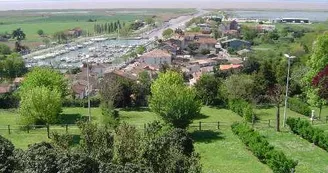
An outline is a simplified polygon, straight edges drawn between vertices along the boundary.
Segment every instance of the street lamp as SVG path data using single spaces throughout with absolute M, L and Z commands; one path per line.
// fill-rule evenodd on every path
M 283 123 L 283 127 L 285 127 L 286 121 L 286 113 L 287 109 L 288 93 L 289 88 L 290 70 L 290 60 L 296 58 L 295 56 L 291 56 L 287 54 L 284 54 L 284 55 L 288 60 L 288 71 L 287 76 L 286 87 L 285 100 L 284 115 Z

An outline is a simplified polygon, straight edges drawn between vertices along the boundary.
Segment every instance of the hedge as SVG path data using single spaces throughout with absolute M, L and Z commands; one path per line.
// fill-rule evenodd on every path
M 88 107 L 88 100 L 86 99 L 64 99 L 62 103 L 62 106 L 65 107 Z M 99 107 L 101 100 L 100 102 L 100 98 L 96 97 L 91 97 L 90 100 L 90 107 Z
M 297 119 L 288 117 L 286 124 L 289 126 L 292 132 L 298 135 L 321 148 L 327 151 L 328 151 L 328 133 L 327 133 L 320 129 L 316 128 L 315 128 L 306 120 L 302 120 L 299 118 Z
M 246 100 L 236 99 L 231 99 L 233 100 L 229 100 L 229 109 L 241 116 L 244 117 L 245 120 L 249 122 L 251 122 L 253 117 L 254 112 L 253 111 L 252 105 L 245 101 Z
M 275 150 L 273 146 L 269 144 L 267 140 L 257 132 L 252 129 L 248 125 L 240 123 L 234 123 L 231 127 L 234 134 L 236 134 L 248 148 L 248 149 L 252 151 L 255 156 L 263 163 L 268 165 L 273 171 L 275 173 L 290 173 L 292 169 L 296 167 L 297 163 L 297 162 L 287 158 L 284 154 L 283 152 Z
M 311 110 L 308 104 L 304 103 L 304 102 L 297 98 L 289 98 L 288 101 L 288 106 L 290 109 L 291 110 L 306 116 L 310 116 L 311 114 Z

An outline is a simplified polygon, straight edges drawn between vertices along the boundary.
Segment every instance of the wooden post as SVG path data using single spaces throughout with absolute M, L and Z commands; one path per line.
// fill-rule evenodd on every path
M 10 125 L 8 125 L 8 133 L 11 134 L 10 129 Z
M 67 123 L 65 127 L 66 133 L 68 133 L 68 125 Z
M 270 127 L 270 118 L 268 121 L 268 127 Z
M 328 116 L 326 116 L 326 124 L 328 121 Z
M 201 122 L 199 122 L 199 129 L 201 132 Z
M 220 122 L 218 120 L 217 128 L 220 129 Z
M 50 140 L 50 129 L 49 124 L 46 125 L 47 129 L 47 135 Z

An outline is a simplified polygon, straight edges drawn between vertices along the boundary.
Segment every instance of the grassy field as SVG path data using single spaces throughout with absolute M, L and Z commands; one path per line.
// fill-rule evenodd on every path
M 41 44 L 44 38 L 40 37 L 37 33 L 38 29 L 42 29 L 48 37 L 52 38 L 52 36 L 55 32 L 62 31 L 79 27 L 83 30 L 90 33 L 94 33 L 94 24 L 98 23 L 113 22 L 119 20 L 128 23 L 140 19 L 144 19 L 147 17 L 155 17 L 159 21 L 164 21 L 178 16 L 195 12 L 195 9 L 121 9 L 119 10 L 110 9 L 106 10 L 87 10 L 83 11 L 79 10 L 46 10 L 42 11 L 38 10 L 34 11 L 18 11 L 0 12 L 0 33 L 12 33 L 13 29 L 22 28 L 22 29 L 26 35 L 26 40 L 23 41 L 23 44 L 34 47 Z M 13 47 L 13 41 L 3 42 Z M 96 22 L 88 22 L 89 19 L 96 20 Z
M 203 107 L 201 111 L 202 115 L 196 118 L 189 129 L 195 141 L 195 149 L 200 154 L 204 172 L 208 173 L 215 172 L 231 172 L 232 168 L 236 172 L 255 173 L 272 172 L 270 168 L 258 161 L 258 160 L 232 132 L 230 126 L 233 122 L 242 121 L 242 118 L 229 110 L 206 107 Z M 260 122 L 254 126 L 262 135 L 266 136 L 269 142 L 283 152 L 289 157 L 299 162 L 296 171 L 301 173 L 312 172 L 327 172 L 328 153 L 299 137 L 289 132 L 287 128 L 282 128 L 282 132 L 278 133 L 274 131 L 275 122 L 272 122 L 270 129 L 267 124 Z M 0 130 L 0 134 L 9 139 L 14 143 L 17 148 L 26 149 L 28 144 L 44 141 L 48 141 L 47 134 L 45 129 L 31 130 L 29 134 L 25 131 L 15 130 L 9 135 L 6 128 L 8 124 L 13 126 L 17 123 L 18 113 L 14 110 L 0 110 L 0 127 L 4 130 Z M 137 126 L 139 128 L 143 128 L 143 124 L 156 120 L 160 120 L 158 116 L 146 109 L 132 110 L 122 109 L 120 112 L 121 120 Z M 260 120 L 265 121 L 275 118 L 276 108 L 269 108 L 267 109 L 257 109 L 256 112 Z M 68 116 L 78 115 L 81 116 L 87 116 L 89 111 L 85 108 L 64 108 L 62 113 Z M 91 108 L 92 120 L 96 122 L 101 122 L 101 112 L 99 108 Z M 49 131 L 65 132 L 65 126 L 52 126 Z M 288 110 L 287 116 L 304 118 L 305 117 L 292 111 Z M 78 134 L 79 131 L 76 126 L 68 128 L 68 132 L 72 134 Z M 328 124 L 321 124 L 319 128 L 328 129 Z M 198 131 L 199 125 L 200 121 L 202 124 L 202 131 Z M 328 108 L 324 108 L 323 114 L 328 113 Z M 219 131 L 217 128 L 217 122 L 220 122 Z M 283 109 L 281 109 L 281 121 L 283 114 Z

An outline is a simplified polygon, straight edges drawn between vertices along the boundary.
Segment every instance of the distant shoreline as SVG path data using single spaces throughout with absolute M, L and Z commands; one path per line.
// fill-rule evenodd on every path
M 290 2 L 292 1 L 284 2 L 237 2 L 221 1 L 217 2 L 209 0 L 191 1 L 187 4 L 184 0 L 176 1 L 152 1 L 150 4 L 148 0 L 143 0 L 136 2 L 132 0 L 123 0 L 121 1 L 115 0 L 111 2 L 106 2 L 97 0 L 91 1 L 74 2 L 69 0 L 67 1 L 62 1 L 58 2 L 50 1 L 39 2 L 31 1 L 17 3 L 19 2 L 0 1 L 0 11 L 41 10 L 71 10 L 94 9 L 134 9 L 167 8 L 192 8 L 215 9 L 220 9 L 225 10 L 229 9 L 240 10 L 288 10 L 311 11 L 328 11 L 328 2 Z

